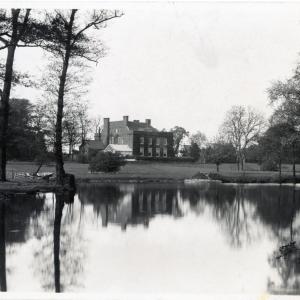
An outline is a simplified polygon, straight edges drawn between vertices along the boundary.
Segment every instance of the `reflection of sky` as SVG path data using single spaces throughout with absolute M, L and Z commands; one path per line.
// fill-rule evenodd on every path
M 247 218 L 247 230 L 252 239 L 247 239 L 243 227 L 241 233 L 241 247 L 233 246 L 230 239 L 233 234 L 228 233 L 228 224 L 224 220 L 216 221 L 212 206 L 199 203 L 192 209 L 187 201 L 183 201 L 177 192 L 179 206 L 185 217 L 178 218 L 161 214 L 152 218 L 148 227 L 141 225 L 127 227 L 125 232 L 121 230 L 120 224 L 110 222 L 106 228 L 102 226 L 101 214 L 97 214 L 93 208 L 93 204 L 81 204 L 76 195 L 72 210 L 65 205 L 62 223 L 62 239 L 73 244 L 67 251 L 68 255 L 61 257 L 62 280 L 65 284 L 65 291 L 76 291 L 112 293 L 201 293 L 206 292 L 235 293 L 266 292 L 268 279 L 280 285 L 280 279 L 276 271 L 268 262 L 268 258 L 278 246 L 278 242 L 270 232 L 270 228 L 265 225 L 257 218 L 253 204 L 245 201 L 246 217 L 241 214 L 241 220 Z M 6 251 L 8 291 L 41 291 L 46 279 L 53 283 L 53 247 L 52 243 L 54 210 L 52 196 L 48 194 L 45 206 L 49 209 L 38 217 L 38 223 L 41 233 L 32 229 L 28 230 L 26 243 L 8 245 Z M 33 254 L 41 249 L 41 244 L 49 240 L 50 247 L 45 250 L 50 258 L 43 268 L 43 256 L 35 258 Z M 82 269 L 73 282 L 66 279 L 72 270 L 68 264 L 82 264 Z M 130 213 L 130 194 L 126 193 L 118 209 Z M 300 216 L 298 213 L 294 222 L 295 227 L 300 224 Z M 288 237 L 289 227 L 282 233 Z M 48 278 L 40 273 L 49 271 Z M 40 241 L 34 236 L 41 236 Z
M 183 219 L 175 220 L 168 217 L 158 217 L 153 220 L 150 227 L 146 230 L 142 227 L 129 228 L 124 235 L 117 227 L 112 227 L 102 230 L 88 230 L 89 247 L 90 251 L 87 266 L 86 288 L 95 292 L 101 284 L 102 291 L 113 292 L 147 292 L 175 293 L 186 292 L 192 293 L 203 292 L 250 292 L 265 291 L 266 285 L 266 276 L 270 270 L 267 260 L 267 254 L 275 246 L 269 241 L 240 250 L 236 251 L 226 244 L 224 238 L 217 225 L 212 223 L 209 217 L 205 216 L 198 218 L 192 214 Z

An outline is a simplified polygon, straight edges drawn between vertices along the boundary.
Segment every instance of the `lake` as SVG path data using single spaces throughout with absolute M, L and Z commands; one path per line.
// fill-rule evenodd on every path
M 218 293 L 259 293 L 263 292 L 300 294 L 300 255 L 297 249 L 283 256 L 279 248 L 293 241 L 300 247 L 300 187 L 291 185 L 243 185 L 223 184 L 215 182 L 200 182 L 202 183 L 146 184 L 89 184 L 79 186 L 77 195 L 59 195 L 49 194 L 1 196 L 0 205 L 0 285 L 1 291 L 22 292 L 80 292 L 146 294 Z

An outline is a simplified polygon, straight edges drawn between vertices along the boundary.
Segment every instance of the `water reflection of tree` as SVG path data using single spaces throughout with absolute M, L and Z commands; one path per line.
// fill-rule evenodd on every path
M 278 230 L 290 225 L 291 217 L 290 187 L 284 187 L 282 193 L 285 199 L 281 200 L 279 194 L 277 186 L 245 185 L 226 185 L 214 182 L 205 182 L 198 185 L 172 184 L 148 184 L 126 185 L 104 184 L 87 185 L 79 188 L 79 196 L 81 203 L 88 204 L 92 204 L 98 218 L 101 213 L 103 226 L 107 226 L 108 222 L 117 222 L 119 211 L 127 196 L 132 200 L 132 208 L 128 223 L 137 224 L 144 224 L 149 222 L 149 219 L 160 213 L 170 214 L 169 204 L 173 201 L 175 208 L 171 214 L 175 217 L 179 217 L 190 211 L 194 212 L 198 215 L 202 214 L 207 208 L 211 211 L 212 215 L 222 230 L 231 245 L 235 247 L 240 247 L 257 239 L 261 232 L 255 231 L 254 223 L 260 222 L 265 225 L 266 231 L 277 238 Z M 155 204 L 158 201 L 166 207 L 164 213 L 160 207 Z M 183 208 L 180 202 L 189 204 Z M 295 203 L 295 209 L 299 210 L 299 204 Z
M 81 185 L 78 189 L 78 196 L 80 201 L 82 205 L 82 210 L 84 209 L 84 205 L 89 204 L 93 204 L 93 209 L 98 218 L 101 213 L 102 209 L 108 210 L 108 205 L 109 205 L 116 209 L 119 203 L 126 193 L 127 192 L 121 191 L 120 186 L 114 185 L 89 184 L 85 185 Z M 106 223 L 104 220 L 104 224 Z
M 38 219 L 43 209 L 45 198 L 44 194 L 16 194 L 14 195 L 7 195 L 6 208 L 6 240 L 7 244 L 22 243 L 26 242 L 27 236 L 27 232 L 30 227 L 31 223 Z
M 247 200 L 245 196 L 245 191 L 243 185 L 232 186 L 233 185 L 225 185 L 223 186 L 219 186 L 216 191 L 214 197 L 209 197 L 209 202 L 213 205 L 212 208 L 213 215 L 221 226 L 222 230 L 226 235 L 228 239 L 230 244 L 234 247 L 239 247 L 243 246 L 243 243 L 247 243 L 251 242 L 254 233 L 251 232 L 251 220 L 253 216 L 253 208 Z
M 283 293 L 300 294 L 300 262 L 299 235 L 300 225 L 295 225 L 295 220 L 297 216 L 297 211 L 299 211 L 299 198 L 295 185 L 294 188 L 289 190 L 284 193 L 285 197 L 282 200 L 282 186 L 279 190 L 278 207 L 280 207 L 280 211 L 281 215 L 280 222 L 277 226 L 277 230 L 274 232 L 277 238 L 276 249 L 270 254 L 268 259 L 270 266 L 274 268 L 279 276 L 280 282 L 273 281 L 269 278 L 268 287 L 269 291 L 275 293 Z M 282 246 L 285 246 L 286 251 L 282 251 Z M 294 242 L 296 246 L 292 246 Z
M 60 243 L 61 225 L 62 215 L 64 204 L 64 200 L 62 195 L 58 193 L 56 195 L 55 210 L 55 214 L 53 234 L 53 242 L 54 264 L 54 276 L 55 288 L 55 292 L 61 292 L 60 271 Z
M 4 197 L 3 196 L 1 200 L 1 195 L 0 197 L 0 290 L 2 291 L 6 291 L 7 289 L 6 276 L 6 250 L 5 231 L 5 210 L 6 210 Z
M 223 185 L 215 182 L 212 183 L 205 183 L 198 186 L 185 186 L 180 189 L 181 195 L 184 200 L 189 202 L 191 210 L 196 212 L 198 214 L 203 212 L 206 207 L 210 207 L 210 210 L 217 223 L 228 238 L 230 245 L 237 247 L 241 247 L 244 241 L 249 242 L 251 241 L 251 232 L 250 223 L 252 215 L 248 215 L 253 213 L 253 209 L 245 197 L 244 186 Z
M 40 238 L 38 246 L 35 252 L 35 259 L 34 261 L 35 273 L 39 275 L 41 279 L 42 285 L 45 290 L 54 290 L 58 292 L 80 287 L 82 284 L 81 279 L 83 275 L 83 260 L 85 257 L 85 249 L 83 244 L 82 229 L 74 226 L 79 219 L 79 215 L 74 216 L 73 213 L 72 205 L 64 205 L 70 202 L 69 194 L 55 194 L 54 219 L 53 221 L 53 214 L 48 212 L 45 216 L 46 217 L 41 223 L 38 229 L 39 234 L 35 237 Z
M 17 243 L 25 243 L 28 229 L 31 222 L 37 219 L 41 212 L 43 207 L 45 198 L 44 195 L 36 194 L 29 194 L 25 195 L 15 194 L 17 195 L 9 194 L 11 195 L 0 194 L 0 290 L 5 291 L 7 290 L 7 286 L 6 273 L 9 271 L 6 264 L 7 250 L 7 246 L 10 246 L 10 254 L 12 254 L 14 250 L 13 245 Z
M 300 202 L 294 200 L 298 198 L 295 191 L 289 186 L 284 186 L 242 185 L 226 185 L 213 183 L 204 192 L 199 189 L 198 201 L 205 201 L 205 205 L 211 206 L 212 214 L 220 225 L 223 231 L 229 239 L 230 244 L 236 247 L 240 247 L 245 243 L 249 243 L 258 237 L 258 233 L 254 231 L 253 224 L 259 222 L 264 225 L 263 229 L 278 240 L 282 234 L 283 230 L 289 229 L 291 234 L 299 233 L 299 229 L 291 229 L 296 213 L 300 208 Z M 185 196 L 188 200 L 189 195 Z M 293 199 L 293 192 L 295 195 Z
M 235 247 L 239 247 L 243 246 L 245 242 L 250 242 L 256 237 L 252 227 L 253 222 L 259 222 L 263 225 L 262 230 L 267 233 L 270 237 L 276 240 L 277 248 L 269 257 L 269 262 L 271 266 L 277 270 L 281 282 L 276 285 L 270 279 L 269 284 L 269 290 L 286 293 L 300 293 L 300 251 L 291 253 L 290 255 L 276 259 L 279 247 L 293 241 L 297 241 L 300 248 L 299 241 L 300 226 L 299 222 L 300 212 L 299 190 L 288 186 L 240 185 L 230 185 L 212 184 L 208 189 L 193 187 L 180 190 L 183 197 L 187 201 L 192 198 L 190 209 L 198 207 L 200 202 L 204 201 L 206 206 L 210 206 L 212 214 L 229 239 L 230 244 Z

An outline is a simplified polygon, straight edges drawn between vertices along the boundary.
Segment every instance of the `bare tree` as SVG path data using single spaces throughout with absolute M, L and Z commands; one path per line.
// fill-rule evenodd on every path
M 80 140 L 79 141 L 80 145 L 84 145 L 85 141 L 86 141 L 89 134 L 92 129 L 92 122 L 89 117 L 88 112 L 88 103 L 86 102 L 81 102 L 76 105 L 76 106 L 78 114 L 78 120 L 80 136 Z
M 91 77 L 89 71 L 90 67 L 79 61 L 75 62 L 70 62 L 69 67 L 69 72 L 66 77 L 64 95 L 64 105 L 63 114 L 64 120 L 62 124 L 63 130 L 62 139 L 63 137 L 62 144 L 69 144 L 69 153 L 70 151 L 70 142 L 73 144 L 79 140 L 78 135 L 82 135 L 86 136 L 88 131 L 87 124 L 89 121 L 87 114 L 88 106 L 88 102 L 83 100 L 88 91 L 88 87 L 91 81 Z M 55 133 L 57 106 L 57 99 L 59 91 L 59 83 L 61 71 L 62 71 L 60 61 L 57 59 L 51 59 L 45 71 L 42 76 L 40 87 L 44 92 L 41 99 L 36 106 L 36 115 L 40 125 L 42 126 L 46 134 L 48 145 L 48 147 L 53 149 L 55 145 Z
M 69 155 L 73 160 L 73 151 L 75 146 L 82 145 L 84 144 L 90 131 L 91 127 L 91 122 L 89 118 L 88 111 L 88 105 L 87 101 L 84 101 L 79 98 L 74 101 L 69 103 L 65 108 L 63 127 L 63 131 L 66 138 L 66 141 L 69 147 Z
M 261 133 L 264 128 L 265 121 L 263 115 L 254 109 L 250 107 L 246 108 L 242 106 L 233 106 L 227 113 L 224 121 L 220 129 L 221 133 L 224 137 L 226 141 L 232 144 L 236 151 L 238 170 L 244 169 L 245 155 L 245 150 L 251 145 L 256 142 Z
M 91 121 L 91 126 L 94 133 L 98 133 L 101 132 L 103 125 L 103 119 L 100 115 L 96 115 L 98 116 L 93 117 Z
M 47 42 L 44 44 L 44 48 L 60 61 L 61 71 L 59 78 L 55 134 L 55 148 L 56 170 L 56 179 L 58 184 L 63 184 L 65 175 L 62 148 L 62 126 L 65 90 L 69 66 L 70 62 L 82 59 L 92 62 L 98 62 L 98 59 L 104 55 L 104 49 L 102 45 L 94 40 L 92 36 L 87 34 L 93 29 L 99 29 L 103 26 L 110 20 L 121 16 L 122 15 L 119 11 L 101 10 L 98 11 L 94 10 L 87 18 L 79 17 L 78 9 L 74 9 L 66 11 L 56 10 L 54 14 L 48 15 L 48 23 L 53 27 L 47 38 Z
M 73 159 L 73 151 L 76 146 L 83 145 L 92 131 L 92 122 L 88 113 L 88 101 L 77 98 L 72 101 L 69 99 L 65 102 L 64 109 L 64 117 L 62 125 L 62 144 L 64 147 L 68 147 L 69 156 Z M 40 131 L 44 133 L 47 147 L 49 150 L 53 150 L 55 145 L 55 131 L 56 109 L 56 101 L 50 97 L 46 97 L 35 105 L 35 122 Z

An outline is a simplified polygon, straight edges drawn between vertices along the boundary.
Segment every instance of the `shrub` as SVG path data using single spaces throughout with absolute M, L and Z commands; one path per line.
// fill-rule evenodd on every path
M 99 152 L 93 157 L 92 157 L 89 163 L 89 170 L 92 172 L 114 172 L 118 171 L 121 167 L 121 166 L 125 165 L 125 161 L 124 158 L 119 155 L 111 153 L 112 152 Z
M 262 165 L 261 166 L 261 170 L 264 171 L 278 171 L 278 166 L 276 161 L 270 158 L 268 159 L 263 161 Z
M 79 153 L 76 159 L 78 161 L 76 162 L 83 163 L 87 163 L 88 161 L 88 157 L 85 155 L 81 153 Z

